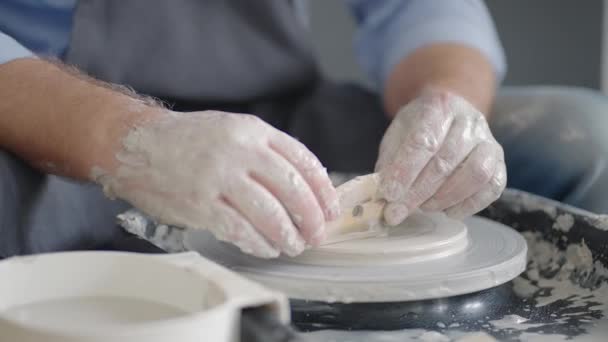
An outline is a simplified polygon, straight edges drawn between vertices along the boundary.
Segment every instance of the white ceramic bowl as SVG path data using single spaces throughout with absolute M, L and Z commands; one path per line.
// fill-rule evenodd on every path
M 174 341 L 234 341 L 238 339 L 240 310 L 244 307 L 267 305 L 285 322 L 289 320 L 287 301 L 283 295 L 268 290 L 231 272 L 193 252 L 173 255 L 150 255 L 116 252 L 68 252 L 11 258 L 0 262 L 0 341 L 57 342 L 145 341 L 149 342 Z

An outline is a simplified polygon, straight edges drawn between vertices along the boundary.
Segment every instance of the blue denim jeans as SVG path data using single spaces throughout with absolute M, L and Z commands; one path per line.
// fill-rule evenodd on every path
M 608 136 L 604 131 L 608 126 L 608 98 L 590 90 L 562 87 L 515 87 L 502 89 L 499 94 L 489 123 L 495 136 L 504 147 L 508 174 L 508 186 L 557 200 L 598 213 L 608 213 L 608 174 L 606 166 L 608 153 Z M 106 198 L 98 186 L 41 174 L 10 154 L 0 151 L 0 256 L 73 249 L 92 248 L 113 239 L 120 232 L 115 223 L 115 215 L 129 208 L 127 203 Z M 291 120 L 293 127 L 285 129 L 303 140 L 331 170 L 346 172 L 368 172 L 372 170 L 378 144 L 386 124 L 378 99 L 375 95 L 360 89 L 331 87 L 326 91 L 320 91 L 312 100 L 299 103 L 295 119 Z
M 491 128 L 496 138 L 504 147 L 509 187 L 526 191 L 559 201 L 597 213 L 608 213 L 608 174 L 607 170 L 608 148 L 608 98 L 596 92 L 578 88 L 558 87 L 515 87 L 502 90 L 497 98 L 490 122 Z

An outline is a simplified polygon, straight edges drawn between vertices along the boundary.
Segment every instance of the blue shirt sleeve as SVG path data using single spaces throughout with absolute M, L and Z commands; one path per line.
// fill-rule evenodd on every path
M 0 64 L 16 58 L 35 55 L 61 57 L 68 47 L 72 28 L 72 19 L 77 0 L 0 0 Z
M 443 42 L 460 43 L 477 49 L 483 53 L 493 65 L 498 79 L 502 80 L 506 71 L 506 63 L 503 49 L 501 45 L 494 25 L 488 10 L 482 0 L 460 0 L 456 1 L 434 0 L 346 0 L 356 19 L 358 27 L 355 39 L 355 50 L 359 62 L 378 89 L 381 91 L 389 74 L 399 61 L 418 48 L 432 43 Z
M 30 57 L 34 54 L 11 37 L 1 32 L 0 33 L 0 64 L 5 63 L 14 59 L 25 57 Z

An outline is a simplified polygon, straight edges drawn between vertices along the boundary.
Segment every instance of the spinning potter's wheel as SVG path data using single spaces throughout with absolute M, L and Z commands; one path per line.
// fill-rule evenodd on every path
M 202 255 L 267 286 L 286 293 L 290 298 L 331 302 L 379 302 L 419 300 L 452 296 L 475 292 L 502 284 L 514 278 L 524 270 L 526 265 L 526 242 L 520 234 L 508 227 L 490 220 L 475 217 L 465 220 L 464 224 L 438 214 L 414 214 L 402 224 L 370 237 L 334 243 L 309 250 L 295 258 L 284 257 L 269 260 L 253 258 L 240 252 L 237 248 L 216 240 L 208 232 L 198 231 L 189 233 L 185 242 L 187 248 L 199 251 Z

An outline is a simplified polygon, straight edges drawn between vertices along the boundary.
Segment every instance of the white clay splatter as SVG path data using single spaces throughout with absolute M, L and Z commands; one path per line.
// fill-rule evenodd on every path
M 553 228 L 561 231 L 566 232 L 570 231 L 570 230 L 574 224 L 574 218 L 572 215 L 568 214 L 562 214 L 558 216 L 557 217 L 553 225 Z
M 418 336 L 418 340 L 428 342 L 450 342 L 451 340 L 450 338 L 438 332 L 432 331 L 427 331 Z
M 541 323 L 537 324 L 532 324 L 526 323 L 529 319 L 516 315 L 506 315 L 502 319 L 490 321 L 491 325 L 498 328 L 503 329 L 511 329 L 524 330 L 533 327 L 537 327 L 545 325 Z

